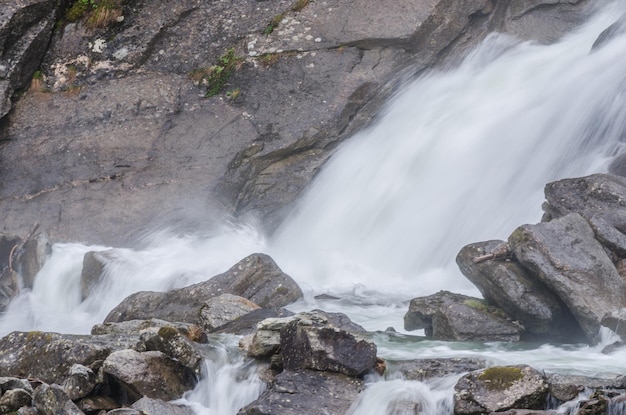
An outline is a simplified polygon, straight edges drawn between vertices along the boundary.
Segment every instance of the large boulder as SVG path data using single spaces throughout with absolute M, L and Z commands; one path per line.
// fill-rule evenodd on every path
M 0 376 L 17 376 L 23 378 L 36 378 L 48 383 L 62 384 L 74 364 L 89 366 L 99 360 L 104 360 L 111 352 L 135 347 L 139 341 L 138 336 L 110 335 L 95 336 L 77 335 L 65 335 L 47 332 L 35 331 L 31 332 L 14 332 L 0 339 Z
M 595 238 L 595 234 L 585 218 L 577 213 L 570 213 L 565 216 L 535 225 L 524 225 L 516 229 L 509 238 L 509 244 L 519 262 L 529 269 L 565 303 L 580 325 L 588 341 L 594 343 L 598 342 L 602 318 L 607 314 L 626 305 L 626 284 L 617 271 L 613 263 L 602 246 Z M 614 197 L 607 193 L 607 198 Z M 589 209 L 582 206 L 582 210 Z
M 472 372 L 460 378 L 455 386 L 454 403 L 454 413 L 458 415 L 475 415 L 494 412 L 501 412 L 511 409 L 543 409 L 548 395 L 548 384 L 543 374 L 529 366 L 523 365 L 516 366 L 497 366 Z
M 44 383 L 36 389 L 33 398 L 33 404 L 39 412 L 45 415 L 84 415 L 84 414 L 65 392 L 61 386 L 55 384 L 49 385 Z
M 276 376 L 269 388 L 264 391 L 258 399 L 241 409 L 237 415 L 296 415 L 317 413 L 322 414 L 341 414 L 346 413 L 365 386 L 362 380 L 342 374 L 309 370 L 300 370 L 298 371 L 285 371 Z
M 14 90 L 12 78 L 19 75 L 23 87 L 42 62 L 30 89 L 20 96 L 2 127 L 0 206 L 6 231 L 19 234 L 37 220 L 54 241 L 80 241 L 117 246 L 135 242 L 138 229 L 147 230 L 163 224 L 195 229 L 212 226 L 216 205 L 237 216 L 249 214 L 263 218 L 268 227 L 274 226 L 343 140 L 370 123 L 382 105 L 408 77 L 432 67 L 457 61 L 493 29 L 525 38 L 551 42 L 586 16 L 585 1 L 528 0 L 512 2 L 500 0 L 406 0 L 378 5 L 366 0 L 310 2 L 302 9 L 281 1 L 199 2 L 195 0 L 124 2 L 111 24 L 94 28 L 88 16 L 61 16 L 53 34 L 55 12 L 64 1 L 3 1 L 0 6 L 3 11 L 0 59 L 0 90 Z M 223 89 L 207 99 L 202 78 L 226 56 L 235 56 L 229 78 L 218 79 Z M 44 29 L 29 49 L 20 48 L 39 25 Z M 23 62 L 19 71 L 4 63 Z M 5 92 L 0 117 L 8 108 Z
M 479 289 L 484 299 L 500 308 L 509 316 L 523 325 L 525 330 L 524 337 L 534 339 L 568 341 L 579 341 L 584 338 L 581 332 L 579 325 L 561 299 L 514 258 L 477 261 L 477 259 L 487 255 L 507 243 L 503 241 L 488 241 L 468 245 L 461 249 L 457 256 L 456 261 L 462 273 Z
M 162 352 L 156 351 L 139 352 L 129 349 L 112 352 L 103 363 L 102 370 L 108 376 L 109 382 L 115 384 L 117 390 L 124 391 L 119 395 L 126 397 L 131 404 L 144 396 L 168 401 L 182 397 L 183 393 L 191 389 L 195 386 L 197 379 L 191 370 L 177 361 L 170 358 Z
M 291 303 L 302 297 L 302 291 L 294 280 L 284 273 L 280 269 L 270 257 L 264 254 L 254 254 L 245 258 L 223 274 L 218 275 L 204 282 L 187 287 L 166 292 L 138 292 L 128 297 L 112 310 L 106 318 L 104 322 L 116 322 L 128 320 L 156 318 L 198 324 L 202 324 L 201 317 L 201 311 L 209 299 L 227 293 L 244 297 L 264 308 L 279 308 Z
M 406 330 L 413 330 L 424 329 L 426 336 L 439 340 L 480 341 L 519 341 L 524 328 L 511 320 L 496 307 L 488 304 L 479 299 L 446 291 L 441 291 L 430 296 L 411 299 L 409 309 L 404 317 L 404 326 Z
M 376 363 L 376 345 L 364 338 L 365 331 L 362 327 L 350 321 L 348 317 L 340 313 L 329 313 L 319 310 L 314 310 L 282 318 L 268 318 L 258 323 L 255 332 L 244 337 L 240 343 L 250 357 L 259 358 L 269 358 L 276 368 L 289 370 L 310 369 L 343 373 L 350 376 L 360 376 L 373 369 Z

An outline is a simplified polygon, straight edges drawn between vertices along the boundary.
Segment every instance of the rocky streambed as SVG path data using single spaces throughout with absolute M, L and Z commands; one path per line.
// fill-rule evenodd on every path
M 266 254 L 252 254 L 225 272 L 198 284 L 163 292 L 138 292 L 124 299 L 88 336 L 43 332 L 13 332 L 0 339 L 0 409 L 1 413 L 82 414 L 193 414 L 192 409 L 176 401 L 203 379 L 202 362 L 212 357 L 208 350 L 225 335 L 238 339 L 240 354 L 255 364 L 257 376 L 266 384 L 257 398 L 240 409 L 239 414 L 351 413 L 370 381 L 397 378 L 423 381 L 456 376 L 452 411 L 456 414 L 548 414 L 574 400 L 576 414 L 621 413 L 625 405 L 626 371 L 621 377 L 601 378 L 542 372 L 528 365 L 495 366 L 485 359 L 468 357 L 402 360 L 380 358 L 373 334 L 352 321 L 345 314 L 313 310 L 295 313 L 288 311 L 289 305 L 303 296 L 299 285 Z M 482 300 L 445 291 L 412 300 L 403 322 L 407 330 L 424 328 L 426 338 L 454 341 L 467 341 L 596 343 L 601 326 L 623 335 L 624 279 L 624 206 L 626 202 L 626 179 L 618 176 L 599 174 L 547 184 L 544 221 L 518 227 L 507 241 L 490 241 L 467 245 L 457 256 L 461 270 L 484 293 Z M 27 259 L 45 261 L 41 235 L 34 232 L 28 241 L 4 235 L 2 242 L 17 248 L 8 250 L 11 264 L 4 263 L 1 292 L 17 294 L 10 288 L 24 286 L 20 272 Z M 81 278 L 84 299 L 95 294 L 106 282 L 107 251 L 85 253 Z M 392 404 L 396 413 L 419 413 L 421 401 L 401 401 Z M 624 353 L 621 341 L 606 348 L 605 354 Z

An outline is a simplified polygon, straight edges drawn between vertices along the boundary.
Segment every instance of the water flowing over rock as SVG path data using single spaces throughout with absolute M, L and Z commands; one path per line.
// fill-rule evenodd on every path
M 423 381 L 434 378 L 440 378 L 452 374 L 459 374 L 474 371 L 488 367 L 486 360 L 475 358 L 436 358 L 432 359 L 420 359 L 400 361 L 386 359 L 387 368 L 386 375 L 393 375 L 400 372 L 405 379 Z
M 529 366 L 521 365 L 517 366 L 494 367 L 469 373 L 461 378 L 455 386 L 454 405 L 454 414 L 475 415 L 494 412 L 500 412 L 510 409 L 543 409 L 548 392 L 548 385 L 544 377 L 541 373 Z
M 296 282 L 286 274 L 282 272 L 270 257 L 264 254 L 253 254 L 240 262 L 224 273 L 214 277 L 205 282 L 196 284 L 188 287 L 167 292 L 138 292 L 128 297 L 119 305 L 110 312 L 104 322 L 117 322 L 127 320 L 158 318 L 197 324 L 201 324 L 200 312 L 208 299 L 227 293 L 243 297 L 265 308 L 280 308 L 295 301 L 303 295 Z
M 408 311 L 404 318 L 404 326 L 406 330 L 412 330 L 425 329 L 425 335 L 440 340 L 479 341 L 519 341 L 523 328 L 511 321 L 494 307 L 489 307 L 476 298 L 444 291 L 429 296 L 416 298 L 411 300 Z

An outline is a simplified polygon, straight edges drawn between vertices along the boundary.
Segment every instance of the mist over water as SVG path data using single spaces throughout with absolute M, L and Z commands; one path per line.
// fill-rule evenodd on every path
M 102 322 L 110 310 L 128 295 L 140 290 L 162 291 L 203 281 L 224 271 L 252 252 L 266 252 L 304 288 L 306 298 L 290 308 L 295 311 L 316 308 L 343 312 L 367 329 L 384 331 L 390 325 L 400 332 L 409 299 L 442 290 L 478 295 L 478 291 L 458 272 L 454 257 L 466 243 L 505 238 L 520 224 L 540 222 L 544 184 L 554 180 L 606 171 L 608 161 L 623 151 L 626 126 L 626 36 L 618 37 L 605 47 L 590 54 L 596 36 L 626 11 L 626 1 L 611 3 L 585 25 L 550 47 L 520 41 L 504 35 L 491 35 L 456 69 L 428 74 L 401 87 L 375 125 L 351 138 L 332 158 L 275 235 L 268 239 L 250 224 L 228 224 L 211 235 L 155 233 L 141 250 L 65 244 L 55 245 L 32 290 L 15 299 L 0 320 L 0 336 L 15 330 L 38 330 L 88 334 L 92 325 Z M 381 357 L 393 359 L 424 357 L 480 356 L 498 364 L 527 363 L 544 370 L 593 375 L 614 374 L 626 365 L 624 354 L 601 355 L 601 347 L 540 345 L 472 344 L 426 341 L 380 333 L 375 338 Z M 263 387 L 242 357 L 231 354 L 236 342 L 216 345 L 205 366 L 204 381 L 185 398 L 200 414 L 230 414 L 259 394 Z M 450 413 L 451 386 L 445 383 L 425 384 L 398 379 L 381 383 L 375 380 L 351 410 L 351 414 L 377 414 L 389 411 L 393 402 L 423 397 L 423 414 Z M 81 302 L 80 273 L 85 252 L 101 251 L 109 257 L 105 281 Z M 315 300 L 315 294 L 334 294 L 338 300 Z

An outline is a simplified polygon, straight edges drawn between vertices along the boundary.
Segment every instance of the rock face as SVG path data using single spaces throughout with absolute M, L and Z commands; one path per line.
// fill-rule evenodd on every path
M 196 324 L 202 324 L 200 320 L 201 311 L 207 300 L 225 293 L 241 296 L 265 308 L 279 308 L 295 301 L 302 296 L 301 290 L 292 278 L 282 272 L 269 256 L 262 254 L 254 254 L 241 261 L 226 272 L 212 278 L 205 282 L 164 293 L 160 292 L 138 292 L 128 297 L 119 305 L 110 312 L 105 321 L 110 322 L 117 322 L 127 320 L 158 318 L 176 321 L 183 321 Z
M 507 319 L 505 315 L 494 307 L 490 307 L 478 299 L 445 291 L 440 292 L 427 297 L 416 298 L 410 301 L 409 309 L 404 318 L 404 326 L 406 330 L 425 329 L 426 336 L 441 340 L 478 341 L 519 341 L 522 327 Z
M 236 216 L 260 216 L 271 230 L 282 217 L 287 206 L 294 201 L 341 141 L 369 123 L 400 80 L 439 64 L 458 62 L 462 54 L 494 30 L 544 42 L 552 41 L 587 15 L 586 1 L 527 0 L 512 2 L 500 0 L 404 0 L 374 7 L 368 0 L 312 2 L 292 10 L 290 1 L 262 1 L 204 2 L 196 0 L 142 2 L 134 0 L 123 1 L 115 19 L 103 27 L 94 27 L 89 15 L 68 17 L 66 1 L 43 0 L 5 1 L 0 2 L 0 115 L 2 119 L 0 158 L 0 208 L 5 218 L 0 229 L 18 235 L 37 221 L 54 241 L 79 241 L 117 246 L 131 244 L 141 232 L 164 224 L 193 229 L 209 226 L 216 206 Z M 217 81 L 224 88 L 206 99 L 210 68 L 225 63 L 219 59 L 230 56 L 229 77 Z M 18 97 L 12 93 L 30 83 L 30 88 Z

